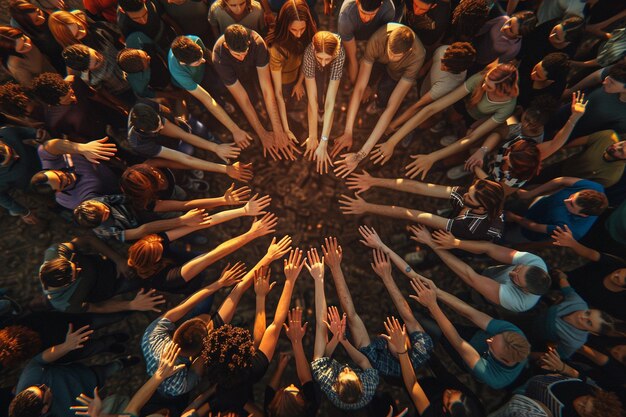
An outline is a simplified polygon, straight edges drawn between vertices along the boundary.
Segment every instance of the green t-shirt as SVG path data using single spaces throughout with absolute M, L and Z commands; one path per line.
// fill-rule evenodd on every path
M 491 116 L 492 119 L 498 123 L 504 123 L 507 119 L 514 111 L 517 99 L 513 98 L 505 102 L 494 102 L 489 99 L 486 93 L 483 95 L 479 103 L 475 106 L 470 105 L 469 102 L 472 94 L 476 88 L 481 88 L 483 81 L 483 73 L 477 73 L 468 79 L 464 85 L 465 89 L 470 93 L 466 99 L 466 108 L 468 113 L 476 120 L 480 120 Z
M 616 241 L 622 244 L 626 245 L 626 200 L 611 213 L 604 225 L 610 236 Z
M 561 170 L 561 175 L 588 179 L 597 182 L 606 188 L 616 184 L 623 175 L 626 164 L 626 160 L 607 161 L 602 158 L 606 148 L 620 140 L 616 132 L 612 130 L 604 130 L 595 133 L 589 136 L 587 147 L 581 152 L 567 159 L 563 164 Z

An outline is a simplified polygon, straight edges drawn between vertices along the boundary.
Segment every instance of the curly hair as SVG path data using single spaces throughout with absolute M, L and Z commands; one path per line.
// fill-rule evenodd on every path
M 454 10 L 452 16 L 452 31 L 454 39 L 459 40 L 470 40 L 474 38 L 477 33 L 483 26 L 487 20 L 489 12 L 489 8 L 486 0 L 463 0 Z
M 117 62 L 119 67 L 124 71 L 131 74 L 143 72 L 144 71 L 145 63 L 141 50 L 129 48 L 125 48 L 118 52 L 117 58 Z
M 17 366 L 20 362 L 33 357 L 40 351 L 41 345 L 41 340 L 38 334 L 34 331 L 24 326 L 19 325 L 9 326 L 0 330 L 0 363 L 4 367 Z
M 42 413 L 44 405 L 43 399 L 39 397 L 36 393 L 29 389 L 25 389 L 15 396 L 15 398 L 10 402 L 8 413 L 10 417 L 39 417 Z
M 20 85 L 12 82 L 10 82 L 0 85 L 0 111 L 9 115 L 17 117 L 22 117 L 26 114 L 28 114 L 28 107 L 32 100 L 28 95 L 27 91 Z
M 62 56 L 65 62 L 68 67 L 77 71 L 85 71 L 89 69 L 90 61 L 90 48 L 82 44 L 75 44 L 65 48 L 62 53 Z
M 593 411 L 584 417 L 624 417 L 624 412 L 622 404 L 618 396 L 614 393 L 595 388 L 593 394 L 594 399 L 593 404 Z
M 175 331 L 172 338 L 173 342 L 177 344 L 181 349 L 181 354 L 184 356 L 194 356 L 203 352 L 204 342 L 208 334 L 207 325 L 201 318 L 192 318 L 182 323 Z
M 204 341 L 204 349 L 202 355 L 207 367 L 207 373 L 214 382 L 223 387 L 229 388 L 235 386 L 243 381 L 248 377 L 254 356 L 256 352 L 250 332 L 245 329 L 226 324 L 212 331 Z
M 570 62 L 569 57 L 567 54 L 560 52 L 554 52 L 544 56 L 541 61 L 541 65 L 547 73 L 548 79 L 558 81 L 564 81 L 566 78 L 570 70 Z
M 61 99 L 68 94 L 71 88 L 70 83 L 65 80 L 57 73 L 42 73 L 33 80 L 31 90 L 36 97 L 45 103 L 52 106 L 59 105 Z
M 468 42 L 455 42 L 446 48 L 446 49 L 442 57 L 441 62 L 448 68 L 448 72 L 455 74 L 459 74 L 469 69 L 475 61 L 476 51 L 473 45 Z
M 203 52 L 202 48 L 191 39 L 186 36 L 179 36 L 175 38 L 171 45 L 171 49 L 172 53 L 177 60 L 182 63 L 188 65 L 198 61 L 203 57 Z
M 559 103 L 557 99 L 547 94 L 543 94 L 534 98 L 524 112 L 524 116 L 531 123 L 537 125 L 545 126 L 549 121 L 559 107 Z

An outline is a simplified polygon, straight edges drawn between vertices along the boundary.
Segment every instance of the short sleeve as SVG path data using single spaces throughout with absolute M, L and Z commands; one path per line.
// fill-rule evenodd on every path
M 313 50 L 313 46 L 311 43 L 306 49 L 303 56 L 302 70 L 304 74 L 305 78 L 311 79 L 315 78 L 315 72 L 316 66 L 314 54 Z
M 257 48 L 255 56 L 255 67 L 260 68 L 265 67 L 269 62 L 269 56 L 267 46 L 264 41 L 262 37 L 253 31 L 253 41 L 256 42 L 256 48 Z
M 171 51 L 170 51 L 168 59 L 170 73 L 172 78 L 178 86 L 182 88 L 187 91 L 192 91 L 196 89 L 199 85 L 193 79 L 190 73 L 186 71 L 184 67 L 178 62 Z
M 345 60 L 345 54 L 346 56 L 345 50 L 343 46 L 341 46 L 340 51 L 337 57 L 332 61 L 330 79 L 333 80 L 340 80 L 342 77 Z
M 269 47 L 269 63 L 271 71 L 281 71 L 284 65 L 287 58 L 282 54 L 276 46 Z
M 513 257 L 512 264 L 516 265 L 520 264 L 528 266 L 534 266 L 538 267 L 547 272 L 548 270 L 547 266 L 543 259 L 536 255 L 532 253 L 527 252 L 517 251 Z
M 486 329 L 486 332 L 493 335 L 505 332 L 510 331 L 522 334 L 524 333 L 518 327 L 507 321 L 495 319 L 492 319 L 489 323 Z
M 539 300 L 541 296 L 528 293 L 526 293 L 519 289 L 511 283 L 500 284 L 499 291 L 499 297 L 500 305 L 507 310 L 514 312 L 524 312 L 532 308 Z
M 503 104 L 498 107 L 492 117 L 493 120 L 498 123 L 503 123 L 513 114 L 516 104 L 517 100 L 518 99 L 514 98 Z
M 477 86 L 481 83 L 483 75 L 480 72 L 476 74 L 475 74 L 465 81 L 464 86 L 467 92 L 469 93 L 473 93 L 473 92 Z
M 378 58 L 384 53 L 385 53 L 384 48 L 381 47 L 380 37 L 379 35 L 380 31 L 374 34 L 368 41 L 366 47 L 363 59 L 367 62 L 371 64 L 375 63 Z M 386 36 L 386 31 L 382 33 Z
M 340 12 L 338 22 L 338 31 L 343 41 L 350 41 L 354 39 L 355 23 L 351 18 L 350 13 L 349 14 L 351 8 L 349 5 L 346 9 Z

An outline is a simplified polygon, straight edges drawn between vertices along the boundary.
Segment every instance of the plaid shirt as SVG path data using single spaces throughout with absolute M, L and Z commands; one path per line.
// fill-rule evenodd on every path
M 367 346 L 359 349 L 370 361 L 372 365 L 382 376 L 401 377 L 401 369 L 399 361 L 389 350 L 386 338 L 378 337 Z M 419 369 L 429 360 L 431 351 L 433 350 L 433 343 L 431 337 L 423 331 L 416 331 L 409 335 L 411 346 L 409 353 L 410 360 L 414 369 Z
M 320 72 L 324 70 L 316 60 L 312 42 L 306 49 L 304 53 L 302 66 L 302 70 L 306 78 L 315 78 L 316 71 Z M 340 50 L 338 55 L 334 57 L 329 65 L 330 67 L 330 80 L 340 80 L 342 76 L 345 59 L 345 50 L 343 46 L 340 46 Z
M 162 352 L 172 340 L 171 334 L 175 329 L 175 325 L 168 319 L 163 317 L 159 317 L 148 326 L 142 338 L 141 347 L 146 364 L 146 372 L 151 376 L 157 371 L 159 364 Z M 189 392 L 197 386 L 200 380 L 199 376 L 186 367 L 181 370 L 161 383 L 157 391 L 168 396 L 178 396 Z M 179 356 L 176 363 L 184 363 Z
M 361 381 L 363 388 L 363 392 L 361 397 L 357 402 L 350 404 L 343 402 L 335 391 L 334 386 L 340 373 L 346 366 L 341 364 L 335 360 L 328 357 L 323 357 L 313 361 L 311 364 L 313 377 L 327 397 L 337 408 L 344 410 L 355 410 L 363 408 L 372 400 L 379 382 L 379 376 L 378 371 L 373 368 L 369 368 L 364 370 L 354 370 Z

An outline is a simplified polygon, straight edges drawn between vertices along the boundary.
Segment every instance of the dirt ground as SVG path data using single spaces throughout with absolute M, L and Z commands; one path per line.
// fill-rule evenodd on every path
M 291 235 L 295 245 L 305 250 L 312 246 L 319 247 L 325 236 L 337 236 L 344 250 L 344 271 L 357 308 L 372 335 L 381 334 L 383 318 L 396 312 L 383 286 L 370 268 L 370 251 L 358 243 L 357 225 L 365 224 L 375 227 L 385 241 L 400 241 L 406 235 L 406 222 L 371 216 L 345 216 L 339 211 L 338 196 L 349 193 L 343 181 L 332 175 L 321 176 L 315 173 L 314 163 L 300 159 L 294 162 L 263 160 L 260 144 L 256 139 L 255 144 L 241 153 L 240 160 L 254 163 L 255 178 L 250 185 L 255 193 L 272 195 L 271 211 L 280 217 L 276 236 Z M 66 241 L 83 232 L 48 208 L 54 205 L 44 197 L 18 193 L 17 197 L 35 210 L 47 223 L 40 227 L 27 226 L 4 212 L 0 213 L 0 264 L 4 265 L 0 286 L 9 289 L 9 294 L 25 306 L 41 293 L 37 275 L 44 251 L 50 244 Z M 393 160 L 381 169 L 366 161 L 359 169 L 364 168 L 374 176 L 401 177 L 411 154 L 429 152 L 440 147 L 438 140 L 445 133 L 434 135 L 427 130 L 417 137 L 408 149 L 397 148 Z M 446 202 L 394 192 L 373 190 L 364 195 L 368 201 L 383 202 L 430 211 L 447 207 Z M 157 315 L 147 313 L 135 313 L 129 319 L 110 327 L 107 331 L 123 331 L 133 336 L 128 345 L 129 351 L 140 355 L 139 342 L 145 328 Z M 146 378 L 145 370 L 142 364 L 109 381 L 103 393 L 133 394 Z M 207 250 L 248 228 L 252 220 L 242 219 L 201 232 L 210 242 L 205 245 L 192 245 L 193 250 Z M 304 306 L 306 320 L 314 324 L 313 284 L 305 270 L 298 281 L 292 303 Z M 221 268 L 229 261 L 242 260 L 251 268 L 262 255 L 272 237 L 265 237 L 254 242 L 220 263 Z M 419 272 L 432 278 L 444 289 L 459 292 L 466 289 L 448 268 L 439 264 Z M 541 252 L 549 266 L 566 267 L 580 262 L 570 253 L 555 249 Z M 342 133 L 350 91 L 342 90 L 338 98 L 332 139 Z M 355 131 L 355 146 L 361 146 L 377 119 L 366 115 L 362 105 Z M 251 290 L 241 303 L 237 314 L 239 324 L 251 328 L 254 318 L 254 297 Z M 477 386 L 464 374 L 463 379 L 480 392 L 489 409 L 502 401 L 503 393 Z M 231 182 L 223 176 L 206 175 L 211 190 L 202 196 L 219 196 Z M 19 369 L 3 369 L 0 378 L 1 386 L 14 385 L 19 375 Z M 392 393 L 399 403 L 407 405 L 409 401 L 400 388 L 381 383 L 381 388 Z M 427 180 L 441 184 L 452 184 L 445 176 L 445 170 L 433 170 Z M 329 305 L 338 304 L 331 278 L 327 281 L 326 292 Z M 279 290 L 274 290 L 268 300 L 268 323 L 278 299 Z M 415 248 L 414 244 L 400 243 L 394 246 L 402 256 Z M 410 288 L 397 270 L 394 276 L 407 297 Z M 292 111 L 294 118 L 306 122 L 306 111 L 303 105 L 301 110 Z M 307 353 L 312 353 L 313 328 L 310 324 L 307 339 Z M 283 278 L 278 261 L 274 265 L 274 277 L 281 285 Z M 296 382 L 295 368 L 291 367 L 285 375 L 285 381 Z M 6 0 L 0 1 L 0 20 L 6 21 Z M 279 350 L 289 350 L 289 341 L 282 336 Z M 231 140 L 221 127 L 214 129 L 223 140 Z M 306 125 L 302 125 L 297 136 L 301 141 L 306 138 Z M 329 23 L 323 15 L 321 27 L 334 29 L 335 22 Z M 92 360 L 100 363 L 112 359 L 108 354 Z M 258 385 L 257 402 L 262 401 L 262 384 Z M 174 305 L 181 297 L 169 297 L 169 305 Z M 413 90 L 405 104 L 416 96 Z M 241 126 L 248 126 L 244 119 L 240 117 Z M 202 197 L 189 191 L 190 197 Z M 327 415 L 326 405 L 320 415 Z M 273 364 L 267 376 L 275 369 Z

